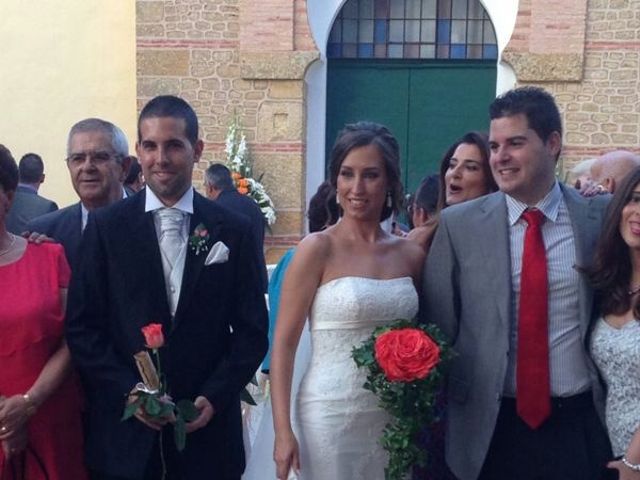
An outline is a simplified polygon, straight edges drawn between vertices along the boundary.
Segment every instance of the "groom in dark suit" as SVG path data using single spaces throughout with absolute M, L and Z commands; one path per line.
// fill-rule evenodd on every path
M 267 349 L 267 312 L 260 286 L 259 267 L 248 222 L 195 193 L 191 184 L 193 166 L 200 158 L 204 143 L 198 139 L 198 121 L 190 105 L 175 96 L 160 96 L 150 101 L 142 110 L 138 124 L 137 154 L 147 183 L 146 190 L 91 215 L 82 240 L 80 255 L 69 291 L 67 318 L 67 339 L 74 361 L 88 380 L 89 407 L 86 460 L 96 479 L 159 479 L 161 474 L 161 443 L 169 479 L 239 479 L 244 468 L 239 392 L 251 379 Z M 140 409 L 132 419 L 120 421 L 128 396 L 141 380 L 132 356 L 145 348 L 141 328 L 150 323 L 161 323 L 167 344 L 160 349 L 162 369 L 172 399 L 194 401 L 200 415 L 187 426 L 186 450 L 179 452 L 174 447 L 171 424 L 164 425 Z M 206 250 L 195 248 L 198 241 Z
M 597 413 L 603 414 L 603 395 L 596 370 L 587 353 L 586 339 L 591 312 L 592 292 L 583 269 L 590 265 L 607 201 L 604 197 L 583 198 L 575 191 L 559 184 L 554 175 L 562 141 L 561 116 L 551 95 L 538 88 L 526 87 L 507 92 L 490 105 L 491 170 L 501 191 L 444 210 L 425 267 L 426 319 L 437 323 L 452 342 L 456 354 L 449 377 L 446 446 L 447 463 L 460 480 L 598 480 L 610 453 L 604 428 Z

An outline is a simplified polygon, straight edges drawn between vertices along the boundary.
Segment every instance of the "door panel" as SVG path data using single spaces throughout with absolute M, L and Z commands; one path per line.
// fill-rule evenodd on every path
M 388 126 L 400 143 L 403 182 L 407 191 L 413 191 L 425 175 L 437 172 L 442 155 L 449 145 L 468 130 L 488 130 L 488 106 L 495 96 L 496 72 L 495 62 L 418 62 L 368 61 L 341 60 L 330 60 L 328 72 L 326 149 L 328 165 L 330 151 L 338 132 L 345 124 L 361 120 L 372 120 Z

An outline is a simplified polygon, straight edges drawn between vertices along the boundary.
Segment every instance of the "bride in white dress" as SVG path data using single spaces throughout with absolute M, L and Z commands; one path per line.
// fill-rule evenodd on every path
M 363 388 L 365 372 L 359 371 L 351 357 L 352 348 L 359 345 L 377 327 L 398 318 L 413 318 L 419 309 L 416 288 L 424 261 L 424 251 L 413 242 L 385 233 L 378 224 L 395 210 L 401 200 L 402 190 L 400 180 L 398 143 L 386 128 L 377 124 L 361 122 L 347 127 L 341 132 L 331 154 L 330 179 L 342 211 L 341 221 L 328 229 L 308 236 L 300 243 L 285 278 L 277 323 L 271 367 L 272 399 L 275 433 L 274 458 L 276 462 L 277 478 L 285 480 L 294 476 L 302 480 L 383 480 L 387 457 L 378 441 L 388 416 L 377 405 L 377 399 Z M 310 364 L 297 393 L 295 415 L 291 419 L 291 384 L 295 352 L 307 315 L 309 320 L 312 349 Z

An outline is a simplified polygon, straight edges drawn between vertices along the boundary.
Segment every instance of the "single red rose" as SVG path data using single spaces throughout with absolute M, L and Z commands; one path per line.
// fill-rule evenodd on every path
M 440 350 L 438 346 L 423 330 L 415 328 L 404 328 L 389 331 L 377 337 L 374 348 L 376 360 L 385 374 L 388 381 L 395 381 L 410 382 L 415 380 L 424 379 L 440 360 Z
M 208 231 L 205 229 L 203 230 L 201 230 L 199 234 L 201 238 L 202 237 L 206 237 L 208 235 Z
M 162 330 L 162 324 L 156 323 L 151 323 L 141 329 L 143 334 L 145 338 L 146 347 L 150 349 L 158 349 L 164 345 L 164 338 Z

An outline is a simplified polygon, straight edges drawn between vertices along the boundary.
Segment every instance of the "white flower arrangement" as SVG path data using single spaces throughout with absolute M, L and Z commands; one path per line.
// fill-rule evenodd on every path
M 236 117 L 229 127 L 225 142 L 225 152 L 227 159 L 226 164 L 230 171 L 238 192 L 251 198 L 258 204 L 268 225 L 274 224 L 276 220 L 276 214 L 275 207 L 272 201 L 261 182 L 262 175 L 257 180 L 252 177 L 250 161 L 247 158 L 247 151 L 246 138 L 241 129 L 238 119 Z

